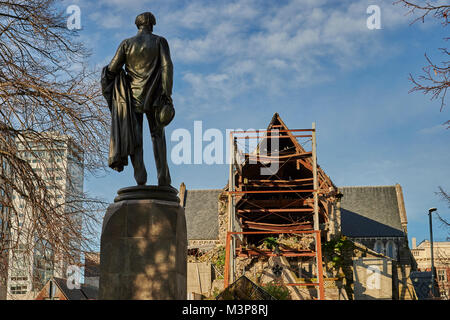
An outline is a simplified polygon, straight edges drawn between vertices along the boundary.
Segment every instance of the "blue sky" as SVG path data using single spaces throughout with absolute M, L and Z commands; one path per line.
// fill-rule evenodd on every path
M 407 16 L 405 8 L 392 4 L 393 0 L 374 1 L 290 0 L 273 1 L 253 0 L 216 1 L 197 0 L 189 1 L 161 0 L 145 1 L 131 0 L 70 1 L 65 4 L 77 4 L 81 10 L 80 40 L 93 51 L 89 63 L 100 68 L 109 62 L 120 42 L 136 33 L 134 22 L 136 15 L 144 11 L 152 11 L 158 20 L 153 32 L 168 39 L 174 65 L 174 102 L 177 115 L 166 131 L 169 152 L 176 143 L 170 141 L 171 132 L 179 127 L 193 131 L 194 120 L 203 120 L 203 129 L 265 128 L 274 112 L 278 112 L 289 128 L 308 128 L 314 120 L 318 130 L 318 162 L 337 186 L 402 184 L 408 219 L 409 237 L 417 237 L 418 242 L 429 237 L 427 209 L 435 206 L 443 216 L 449 217 L 449 207 L 435 193 L 440 185 L 449 192 L 450 170 L 449 131 L 441 124 L 450 118 L 449 106 L 441 112 L 439 103 L 420 93 L 410 93 L 409 73 L 417 75 L 425 64 L 425 52 L 438 61 L 440 57 L 437 48 L 444 46 L 445 28 L 430 19 L 410 26 L 413 16 Z M 169 162 L 174 187 L 184 181 L 191 189 L 222 188 L 226 183 L 228 169 L 226 165 L 176 165 Z M 118 188 L 135 184 L 129 167 L 119 174 L 111 170 L 101 177 L 86 177 L 85 190 L 112 202 Z M 381 30 L 368 30 L 366 23 L 368 6 L 374 4 L 381 8 Z M 151 142 L 147 132 L 144 150 L 151 185 L 156 183 Z M 435 240 L 444 240 L 448 233 L 435 221 Z

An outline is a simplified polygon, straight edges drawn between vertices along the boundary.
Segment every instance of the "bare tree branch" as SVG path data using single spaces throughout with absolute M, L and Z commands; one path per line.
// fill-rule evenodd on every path
M 64 11 L 59 11 L 56 0 L 9 0 L 0 2 L 0 279 L 5 279 L 9 261 L 3 253 L 8 252 L 14 260 L 26 265 L 35 252 L 41 252 L 45 260 L 38 262 L 44 266 L 55 260 L 65 261 L 69 264 L 80 264 L 79 257 L 84 252 L 91 251 L 98 243 L 97 227 L 106 204 L 80 191 L 80 183 L 68 163 L 77 163 L 82 170 L 94 174 L 105 168 L 107 140 L 110 115 L 101 95 L 98 70 L 90 70 L 86 64 L 89 53 L 76 39 L 76 32 L 67 29 Z M 67 177 L 67 183 L 62 184 L 58 180 L 62 176 Z M 65 149 L 67 154 L 57 157 Z
M 410 74 L 409 79 L 414 85 L 410 92 L 419 91 L 431 95 L 431 100 L 439 99 L 441 105 L 440 110 L 442 111 L 446 104 L 446 94 L 450 84 L 450 68 L 449 51 L 445 48 L 440 48 L 439 50 L 445 58 L 440 64 L 434 63 L 426 53 L 425 56 L 428 65 L 422 68 L 424 73 L 417 78 Z M 425 18 L 428 16 L 441 21 L 441 23 L 445 28 L 449 23 L 450 5 L 435 5 L 428 1 L 422 1 L 422 4 L 415 2 L 403 0 L 400 0 L 393 3 L 396 4 L 401 4 L 408 9 L 407 14 L 415 15 L 417 12 L 419 16 L 410 23 L 413 24 L 419 21 L 425 22 Z M 450 128 L 450 119 L 443 124 L 447 126 L 447 129 Z M 445 38 L 444 40 L 448 40 L 450 38 Z
M 450 195 L 447 193 L 445 191 L 442 187 L 439 187 L 439 192 L 436 193 L 441 197 L 441 198 L 447 202 L 448 208 L 450 208 Z M 440 221 L 445 225 L 449 227 L 450 227 L 450 222 L 446 219 L 444 219 L 439 213 L 435 213 L 437 214 Z

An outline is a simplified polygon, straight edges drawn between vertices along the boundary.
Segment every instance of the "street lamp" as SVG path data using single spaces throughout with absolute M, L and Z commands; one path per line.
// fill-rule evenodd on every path
M 429 217 L 430 237 L 431 260 L 431 282 L 432 288 L 431 286 L 433 298 L 434 296 L 435 298 L 435 277 L 434 258 L 433 242 L 432 223 L 432 212 L 436 211 L 438 209 L 436 208 L 430 208 L 428 213 Z

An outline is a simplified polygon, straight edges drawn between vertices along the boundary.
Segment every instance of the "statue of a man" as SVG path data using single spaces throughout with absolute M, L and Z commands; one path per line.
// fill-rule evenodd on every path
M 175 113 L 171 99 L 173 80 L 173 68 L 168 44 L 165 38 L 153 34 L 153 27 L 157 22 L 152 12 L 146 12 L 137 16 L 135 22 L 138 29 L 137 35 L 122 41 L 109 65 L 104 68 L 102 74 L 102 89 L 112 114 L 110 149 L 108 162 L 110 167 L 120 172 L 128 162 L 128 156 L 130 156 L 134 171 L 134 176 L 138 185 L 145 185 L 147 180 L 147 174 L 144 163 L 143 156 L 142 130 L 144 114 L 146 115 L 149 125 L 153 146 L 159 186 L 170 186 L 171 180 L 166 155 L 166 145 L 164 127 L 172 120 Z

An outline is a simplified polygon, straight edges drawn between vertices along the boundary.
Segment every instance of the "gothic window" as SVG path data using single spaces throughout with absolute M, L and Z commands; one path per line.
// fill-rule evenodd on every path
M 386 245 L 386 254 L 390 257 L 394 259 L 396 258 L 397 251 L 397 247 L 393 240 L 389 240 Z
M 375 252 L 384 254 L 384 245 L 382 241 L 380 240 L 376 240 L 375 244 L 374 245 L 374 250 Z

